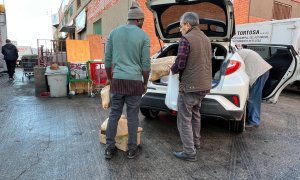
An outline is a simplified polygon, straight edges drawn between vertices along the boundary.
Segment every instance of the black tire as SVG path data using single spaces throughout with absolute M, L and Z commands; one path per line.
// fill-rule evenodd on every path
M 234 120 L 230 120 L 229 123 L 229 130 L 233 132 L 240 133 L 242 133 L 245 129 L 246 115 L 247 117 L 246 112 L 246 106 L 245 106 L 243 115 L 241 119 L 241 120 L 238 121 Z
M 139 109 L 141 110 L 141 112 L 146 118 L 153 119 L 157 118 L 159 113 L 159 110 L 150 109 L 144 108 Z

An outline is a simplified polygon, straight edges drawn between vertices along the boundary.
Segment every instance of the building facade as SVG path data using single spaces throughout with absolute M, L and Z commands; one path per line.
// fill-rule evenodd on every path
M 80 39 L 82 40 L 87 39 L 87 34 L 97 34 L 101 35 L 103 44 L 105 43 L 107 36 L 112 29 L 122 24 L 125 24 L 127 20 L 127 13 L 133 0 L 63 0 L 60 8 L 56 16 L 57 20 L 53 23 L 54 29 L 54 39 Z M 234 0 L 235 18 L 236 24 L 240 24 L 254 22 L 266 21 L 274 19 L 283 19 L 300 17 L 300 0 Z M 147 9 L 146 4 L 146 0 L 137 0 L 145 13 L 145 19 L 143 28 L 150 37 L 151 41 L 151 54 L 153 54 L 160 49 L 160 43 L 155 33 L 153 16 L 150 10 Z
M 275 20 L 294 18 L 299 18 L 300 16 L 300 0 L 234 0 L 235 17 L 236 23 L 236 24 L 240 24 L 257 22 Z

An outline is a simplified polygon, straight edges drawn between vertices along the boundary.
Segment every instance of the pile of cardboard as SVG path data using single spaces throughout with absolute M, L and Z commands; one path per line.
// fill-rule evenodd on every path
M 125 115 L 122 115 L 118 123 L 117 133 L 116 136 L 115 141 L 116 139 L 116 144 L 115 144 L 117 148 L 124 151 L 128 151 L 128 134 L 127 119 Z M 100 143 L 105 144 L 106 144 L 106 132 L 108 120 L 108 117 L 102 124 L 100 129 L 99 132 L 100 139 Z M 140 142 L 140 136 L 143 129 L 140 127 L 138 127 L 137 139 L 137 143 L 139 146 Z

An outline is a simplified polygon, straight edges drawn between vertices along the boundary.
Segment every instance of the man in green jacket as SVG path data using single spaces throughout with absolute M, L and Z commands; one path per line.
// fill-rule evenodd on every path
M 138 117 L 141 101 L 142 94 L 146 91 L 148 78 L 149 78 L 150 66 L 150 41 L 148 36 L 142 29 L 144 18 L 144 13 L 137 3 L 134 1 L 128 13 L 128 22 L 126 25 L 122 25 L 113 30 L 109 35 L 106 47 L 105 60 L 105 64 L 108 80 L 107 84 L 111 84 L 111 107 L 106 134 L 106 141 L 107 147 L 105 151 L 105 158 L 110 159 L 112 158 L 116 151 L 115 143 L 115 139 L 118 123 L 123 110 L 124 103 L 126 103 L 127 108 L 128 132 L 128 149 L 127 156 L 130 160 L 138 155 L 139 149 L 137 145 L 137 133 L 139 121 Z

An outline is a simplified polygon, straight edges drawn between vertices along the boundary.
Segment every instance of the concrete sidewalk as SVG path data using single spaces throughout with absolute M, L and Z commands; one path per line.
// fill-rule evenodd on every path
M 104 159 L 104 146 L 99 143 L 99 128 L 101 124 L 108 116 L 108 112 L 100 108 L 100 97 L 89 98 L 85 95 L 72 98 L 38 98 L 34 96 L 34 79 L 21 82 L 22 70 L 17 69 L 17 78 L 12 82 L 8 82 L 8 75 L 0 76 L 0 179 L 79 179 L 192 179 L 295 179 L 300 178 L 300 132 L 299 128 L 300 114 L 299 106 L 300 98 L 299 94 L 285 93 L 280 98 L 278 104 L 272 105 L 263 104 L 262 125 L 258 128 L 248 130 L 242 134 L 230 133 L 227 128 L 228 122 L 212 119 L 203 120 L 202 141 L 201 148 L 197 155 L 198 162 L 192 163 L 179 160 L 172 156 L 172 151 L 181 149 L 181 144 L 176 125 L 176 118 L 163 114 L 156 120 L 146 119 L 140 114 L 140 125 L 144 130 L 142 134 L 142 153 L 136 159 L 128 160 L 125 152 L 119 151 L 115 157 L 109 161 Z
M 1 87 L 0 92 L 0 97 L 1 101 L 0 112 L 0 179 L 98 179 L 95 177 L 108 177 L 109 172 L 107 169 L 108 164 L 101 156 L 104 152 L 103 147 L 99 144 L 98 135 L 98 131 L 101 120 L 107 117 L 107 112 L 100 112 L 100 102 L 99 98 L 89 98 L 86 96 L 79 96 L 72 99 L 64 98 L 38 98 L 34 96 L 34 79 L 29 80 L 25 79 L 24 84 L 21 80 L 22 72 L 18 68 L 16 78 L 13 82 L 9 82 L 7 75 L 1 76 L 0 83 Z

